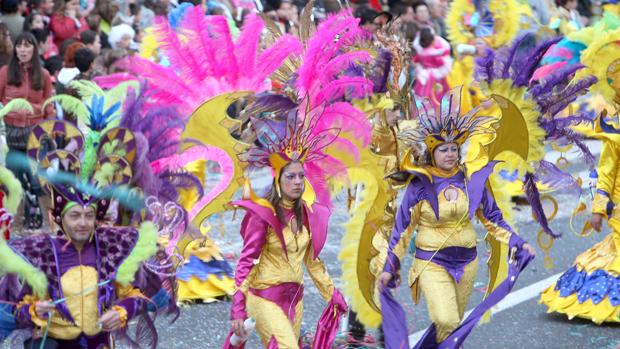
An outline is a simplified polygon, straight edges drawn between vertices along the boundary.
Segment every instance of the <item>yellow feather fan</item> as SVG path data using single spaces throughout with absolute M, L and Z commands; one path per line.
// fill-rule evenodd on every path
M 492 35 L 484 38 L 488 45 L 494 48 L 498 48 L 509 43 L 518 34 L 520 23 L 518 3 L 514 0 L 490 0 L 488 4 L 488 9 L 492 13 L 495 22 Z M 456 45 L 461 44 L 472 44 L 475 37 L 464 21 L 468 17 L 475 13 L 475 5 L 469 0 L 454 0 L 451 4 L 446 20 L 448 36 L 452 44 Z
M 601 95 L 609 102 L 613 102 L 620 89 L 620 28 L 613 31 L 603 33 L 595 40 L 582 52 L 581 61 L 587 68 L 577 72 L 576 77 L 577 79 L 585 76 L 592 75 L 596 76 L 598 80 L 591 88 L 591 90 Z

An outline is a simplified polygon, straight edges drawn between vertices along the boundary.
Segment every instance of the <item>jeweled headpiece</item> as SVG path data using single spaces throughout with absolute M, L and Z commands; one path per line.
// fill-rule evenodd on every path
M 321 107 L 310 110 L 303 110 L 299 107 L 285 112 L 274 113 L 275 117 L 251 117 L 253 129 L 256 134 L 258 145 L 239 155 L 240 160 L 247 162 L 253 167 L 271 167 L 274 172 L 276 189 L 280 195 L 279 181 L 282 169 L 292 162 L 298 162 L 304 165 L 323 159 L 328 155 L 322 151 L 335 141 L 339 134 L 339 129 L 322 127 L 320 120 L 325 108 Z M 311 204 L 316 199 L 311 184 L 306 180 L 306 186 L 303 196 L 304 201 Z
M 449 143 L 455 143 L 461 146 L 465 143 L 468 138 L 474 135 L 494 132 L 489 123 L 494 118 L 477 115 L 480 108 L 474 108 L 462 116 L 460 112 L 462 86 L 458 86 L 450 90 L 443 96 L 438 110 L 435 109 L 428 98 L 415 97 L 416 114 L 418 122 L 417 127 L 404 130 L 399 134 L 399 138 L 410 143 L 424 143 L 431 154 L 436 147 L 442 144 Z

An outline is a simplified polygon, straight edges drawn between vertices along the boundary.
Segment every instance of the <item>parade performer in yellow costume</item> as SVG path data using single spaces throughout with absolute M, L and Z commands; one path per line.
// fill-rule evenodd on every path
M 596 121 L 594 136 L 604 141 L 597 170 L 598 180 L 592 206 L 591 227 L 597 231 L 601 230 L 603 218 L 607 220 L 611 232 L 601 241 L 577 257 L 572 267 L 562 275 L 558 281 L 543 292 L 540 301 L 548 307 L 548 312 L 557 312 L 565 314 L 570 318 L 577 317 L 589 319 L 598 324 L 605 322 L 620 322 L 620 298 L 617 291 L 620 286 L 620 213 L 616 205 L 620 202 L 620 197 L 618 164 L 620 160 L 620 131 L 603 112 Z M 620 29 L 608 32 L 592 42 L 582 54 L 582 60 L 587 66 L 586 71 L 598 76 L 598 81 L 591 90 L 605 97 L 608 103 L 617 106 L 612 120 L 617 120 L 617 107 L 619 99 L 620 85 L 619 63 L 620 59 L 618 40 L 620 36 Z
M 427 100 L 417 101 L 419 127 L 401 135 L 412 143 L 423 143 L 426 147 L 426 165 L 419 167 L 406 160 L 402 168 L 413 175 L 397 211 L 395 224 L 389 244 L 388 255 L 384 270 L 378 280 L 381 292 L 381 306 L 387 348 L 409 347 L 404 314 L 388 290 L 400 284 L 400 266 L 415 230 L 417 234 L 414 239 L 416 260 L 408 275 L 413 298 L 417 303 L 421 291 L 427 302 L 433 324 L 414 348 L 459 347 L 471 330 L 486 311 L 509 292 L 517 277 L 533 256 L 534 250 L 519 237 L 503 220 L 502 213 L 495 203 L 491 189 L 487 185 L 487 180 L 497 162 L 491 161 L 481 165 L 472 163 L 460 165 L 460 149 L 470 137 L 480 133 L 493 132 L 489 128 L 489 117 L 475 116 L 477 109 L 463 116 L 460 112 L 460 88 L 455 88 L 443 97 L 440 111 L 435 111 Z M 477 237 L 471 222 L 475 214 L 480 219 L 489 233 L 487 240 L 492 246 L 500 244 L 507 245 L 512 253 L 501 263 L 509 263 L 507 280 L 497 286 L 460 326 L 473 286 L 478 267 L 476 244 Z M 491 283 L 495 282 L 495 275 L 491 275 Z
M 577 317 L 589 319 L 598 324 L 605 322 L 620 322 L 620 298 L 617 291 L 620 286 L 620 258 L 618 252 L 620 248 L 620 212 L 615 204 L 620 201 L 620 173 L 617 166 L 620 159 L 620 136 L 616 134 L 603 140 L 603 146 L 598 169 L 598 180 L 592 208 L 590 223 L 595 230 L 601 231 L 603 218 L 607 220 L 611 232 L 600 242 L 578 256 L 575 261 L 573 266 L 561 276 L 559 280 L 544 291 L 541 296 L 540 301 L 548 307 L 548 312 L 557 312 L 565 314 L 571 319 Z
M 163 190 L 166 194 L 175 193 L 174 197 L 154 195 L 167 201 L 178 202 L 186 209 L 189 222 L 196 227 L 204 227 L 209 216 L 225 210 L 223 203 L 227 202 L 225 190 L 233 180 L 234 160 L 222 153 L 217 142 L 214 147 L 204 147 L 205 139 L 216 139 L 229 133 L 227 127 L 215 123 L 211 126 L 219 130 L 193 133 L 190 140 L 180 140 L 184 127 L 187 132 L 195 132 L 196 126 L 186 125 L 188 118 L 202 103 L 222 93 L 238 91 L 264 92 L 270 89 L 269 76 L 291 55 L 300 51 L 300 43 L 289 34 L 264 47 L 260 44 L 265 22 L 253 13 L 245 17 L 243 31 L 237 36 L 225 16 L 206 16 L 202 5 L 185 4 L 169 18 L 157 17 L 148 37 L 142 44 L 142 57 L 133 56 L 125 73 L 100 78 L 97 82 L 106 87 L 114 86 L 127 80 L 146 80 L 144 94 L 149 99 L 139 104 L 135 103 L 127 118 L 148 140 L 150 167 L 157 180 L 147 184 L 156 191 Z M 209 302 L 231 295 L 234 290 L 232 270 L 209 235 L 192 236 L 186 235 L 178 243 L 179 253 L 184 255 L 184 267 L 178 275 L 178 295 L 180 301 L 198 301 Z M 208 192 L 203 192 L 207 175 L 207 161 L 218 163 L 220 171 L 219 182 Z M 153 184 L 170 177 L 174 183 L 193 188 L 197 183 L 201 190 L 180 190 L 160 185 L 153 188 Z M 166 64 L 157 64 L 149 58 L 149 52 L 165 58 Z M 211 210 L 204 209 L 210 203 Z
M 264 166 L 266 161 L 273 169 L 276 176 L 268 199 L 247 195 L 247 200 L 232 202 L 236 206 L 245 208 L 247 213 L 243 221 L 241 234 L 244 240 L 242 254 L 237 266 L 235 278 L 238 289 L 234 296 L 232 310 L 232 332 L 242 334 L 244 320 L 248 317 L 255 318 L 257 331 L 266 348 L 295 348 L 299 346 L 301 322 L 303 310 L 303 267 L 305 266 L 323 298 L 330 303 L 321 318 L 317 331 L 334 331 L 333 321 L 339 322 L 339 315 L 346 311 L 347 307 L 343 297 L 335 288 L 332 281 L 318 256 L 325 242 L 328 228 L 329 209 L 315 201 L 312 187 L 306 179 L 305 164 L 318 160 L 319 149 L 311 149 L 311 143 L 317 138 L 303 139 L 299 137 L 307 130 L 299 130 L 282 139 L 281 146 L 263 150 L 263 158 L 253 157 L 254 164 Z M 314 348 L 327 348 L 333 340 L 335 332 L 324 337 L 317 333 Z M 254 156 L 259 153 L 254 149 Z

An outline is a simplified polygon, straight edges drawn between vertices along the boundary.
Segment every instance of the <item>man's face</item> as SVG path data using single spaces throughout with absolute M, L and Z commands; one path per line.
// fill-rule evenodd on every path
M 41 4 L 41 10 L 44 14 L 49 16 L 53 14 L 54 2 L 53 0 L 43 0 Z
M 87 242 L 95 228 L 95 209 L 91 206 L 82 207 L 78 204 L 67 211 L 62 218 L 62 227 L 65 233 L 76 243 L 82 243 Z

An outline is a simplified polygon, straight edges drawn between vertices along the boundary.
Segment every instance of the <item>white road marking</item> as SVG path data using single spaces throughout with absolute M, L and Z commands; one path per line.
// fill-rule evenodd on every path
M 508 309 L 533 298 L 538 297 L 541 292 L 551 285 L 555 283 L 562 273 L 558 273 L 547 278 L 522 288 L 509 294 L 492 309 L 492 313 L 495 314 Z M 422 336 L 426 330 L 426 329 L 414 333 L 409 336 L 409 341 L 411 345 L 417 342 Z M 464 316 L 466 318 L 470 314 L 472 310 L 468 310 Z

